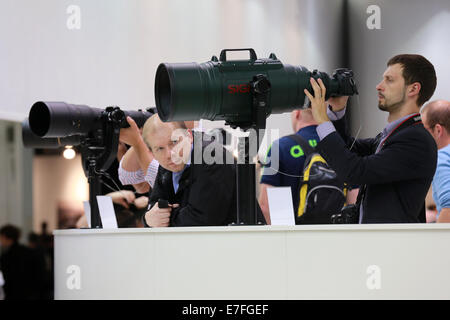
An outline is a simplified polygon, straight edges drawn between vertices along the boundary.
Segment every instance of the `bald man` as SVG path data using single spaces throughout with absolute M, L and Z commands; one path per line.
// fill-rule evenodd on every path
M 154 184 L 158 170 L 159 164 L 143 140 L 140 130 L 137 125 L 131 117 L 127 117 L 127 120 L 130 126 L 129 128 L 122 128 L 120 131 L 120 141 L 130 146 L 121 159 L 119 165 L 118 173 L 119 179 L 123 185 L 132 185 L 138 193 L 146 193 L 150 191 Z M 198 125 L 198 122 L 194 121 L 185 121 L 184 123 L 187 128 L 192 129 Z
M 225 164 L 225 158 L 230 156 L 222 146 L 215 144 L 215 148 L 222 148 L 224 158 L 212 164 L 208 164 L 203 161 L 197 161 L 199 157 L 194 158 L 193 146 L 194 138 L 192 131 L 186 128 L 184 122 L 162 122 L 157 115 L 154 115 L 145 122 L 142 134 L 143 139 L 154 157 L 159 163 L 159 168 L 150 197 L 150 209 L 144 216 L 144 225 L 149 227 L 186 226 L 214 226 L 227 225 L 233 222 L 236 216 L 235 168 L 232 164 Z M 206 146 L 210 148 L 215 141 L 204 141 L 200 133 L 196 133 L 195 143 L 203 144 L 197 149 L 203 153 Z M 168 208 L 159 208 L 158 200 L 166 200 L 170 203 Z
M 421 113 L 424 126 L 430 133 L 436 142 L 438 149 L 438 161 L 436 171 L 432 182 L 433 198 L 436 204 L 437 214 L 437 222 L 439 223 L 443 222 L 450 223 L 450 101 L 438 100 L 429 103 L 422 108 Z

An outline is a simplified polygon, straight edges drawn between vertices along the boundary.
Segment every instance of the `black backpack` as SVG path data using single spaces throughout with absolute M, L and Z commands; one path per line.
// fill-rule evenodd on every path
M 299 205 L 295 210 L 296 224 L 330 224 L 332 215 L 339 213 L 344 206 L 346 201 L 347 187 L 345 183 L 338 178 L 334 170 L 332 170 L 320 154 L 305 140 L 296 133 L 290 136 L 302 149 L 306 157 L 299 185 Z

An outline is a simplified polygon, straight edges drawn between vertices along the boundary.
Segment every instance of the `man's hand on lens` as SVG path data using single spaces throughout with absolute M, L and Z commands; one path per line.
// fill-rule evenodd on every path
M 158 203 L 156 203 L 151 210 L 147 211 L 145 215 L 145 220 L 147 224 L 151 227 L 168 227 L 169 225 L 170 219 L 170 215 L 173 208 L 175 208 L 179 207 L 179 204 L 169 204 L 169 208 L 160 208 L 158 207 Z
M 326 89 L 320 77 L 317 82 L 314 78 L 310 78 L 310 82 L 312 86 L 314 92 L 314 96 L 306 89 L 304 89 L 304 92 L 308 97 L 311 102 L 312 115 L 318 124 L 324 123 L 325 122 L 330 121 L 327 112 L 327 103 L 325 103 L 325 99 Z
M 131 146 L 134 146 L 138 144 L 142 139 L 140 130 L 135 122 L 132 118 L 128 116 L 127 121 L 130 126 L 129 128 L 122 128 L 120 131 L 120 135 L 119 140 Z

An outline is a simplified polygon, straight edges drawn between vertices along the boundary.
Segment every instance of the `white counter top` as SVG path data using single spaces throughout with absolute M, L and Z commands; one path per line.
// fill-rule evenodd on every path
M 450 223 L 432 223 L 430 224 L 351 224 L 329 225 L 307 225 L 285 226 L 234 226 L 212 227 L 180 227 L 158 228 L 130 228 L 108 229 L 76 229 L 54 230 L 53 234 L 57 236 L 64 235 L 112 234 L 148 233 L 193 233 L 191 232 L 199 233 L 212 232 L 216 233 L 223 232 L 276 232 L 285 231 L 289 232 L 306 231 L 332 231 L 343 232 L 360 231 L 405 230 L 446 230 L 450 231 Z

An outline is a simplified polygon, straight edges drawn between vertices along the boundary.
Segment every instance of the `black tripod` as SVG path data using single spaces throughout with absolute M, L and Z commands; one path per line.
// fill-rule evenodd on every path
M 266 125 L 266 119 L 269 114 L 268 110 L 271 85 L 266 76 L 259 74 L 254 77 L 250 83 L 252 98 L 252 120 L 250 123 L 230 124 L 233 128 L 239 127 L 242 131 L 250 131 L 249 137 L 240 138 L 238 144 L 239 158 L 236 173 L 237 201 L 237 208 L 236 225 L 254 225 L 258 224 L 257 214 L 256 191 L 256 166 L 253 160 L 257 153 L 261 142 L 259 132 L 264 133 Z M 256 141 L 256 148 L 251 148 L 250 143 Z
M 107 107 L 101 114 L 102 122 L 102 127 L 92 132 L 82 140 L 81 145 L 82 165 L 89 184 L 89 200 L 91 211 L 91 228 L 102 228 L 102 226 L 96 197 L 101 194 L 102 175 L 106 175 L 106 171 L 112 163 L 117 153 L 121 124 L 124 118 L 124 114 L 119 107 Z

